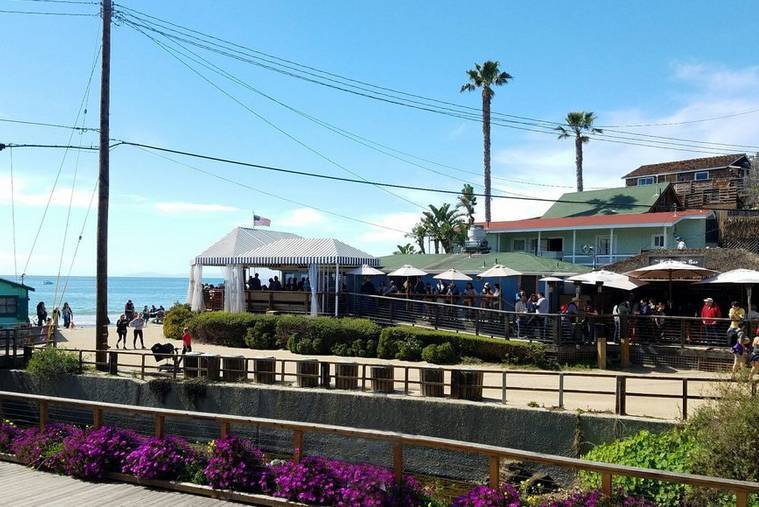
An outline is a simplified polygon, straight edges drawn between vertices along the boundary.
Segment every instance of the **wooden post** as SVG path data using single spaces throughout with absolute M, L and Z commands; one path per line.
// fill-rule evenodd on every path
M 611 497 L 612 493 L 612 474 L 609 472 L 602 472 L 601 475 L 601 487 L 602 493 L 608 497 Z
M 164 437 L 165 433 L 165 415 L 156 414 L 154 417 L 154 433 L 155 437 L 160 438 Z
M 615 413 L 618 415 L 626 415 L 626 376 L 616 376 L 616 407 Z
M 111 375 L 118 375 L 118 351 L 108 351 L 108 373 Z
M 404 394 L 408 395 L 409 393 L 409 367 L 405 365 L 404 370 Z
M 304 434 L 302 430 L 293 430 L 293 462 L 299 463 L 303 455 L 304 438 Z
M 630 346 L 629 339 L 623 337 L 620 342 L 620 347 L 621 365 L 622 369 L 629 369 L 631 365 L 630 356 Z
M 502 374 L 502 403 L 505 404 L 507 403 L 507 373 L 505 370 Z
M 602 337 L 596 336 L 597 354 L 597 367 L 600 369 L 606 369 L 607 361 L 607 356 L 606 352 L 607 345 L 606 338 Z
M 396 482 L 399 486 L 402 484 L 403 478 L 403 445 L 399 442 L 393 446 L 393 463 L 394 475 Z
M 682 419 L 687 421 L 688 413 L 688 381 L 685 377 L 682 381 Z
M 500 481 L 500 458 L 497 456 L 491 456 L 489 459 L 489 487 L 493 489 L 498 489 Z
M 98 204 L 96 263 L 96 369 L 103 371 L 107 371 L 108 323 L 107 293 L 108 283 L 107 277 L 108 243 L 109 181 L 109 164 L 110 144 L 109 121 L 110 95 L 111 26 L 112 6 L 112 0 L 102 0 L 102 56 L 100 102 L 99 159 Z
M 230 431 L 230 425 L 229 421 L 224 420 L 220 420 L 219 423 L 219 430 L 220 438 L 225 438 L 229 435 Z
M 47 422 L 48 416 L 48 402 L 45 400 L 39 400 L 39 429 L 44 430 Z
M 558 378 L 558 396 L 559 396 L 558 400 L 558 404 L 559 408 L 564 408 L 564 375 L 563 373 L 559 373 Z
M 480 309 L 476 307 L 475 312 L 475 335 L 477 336 L 479 335 L 480 325 Z
M 748 505 L 748 495 L 747 491 L 743 490 L 736 490 L 736 507 L 747 507 Z
M 141 380 L 144 380 L 145 378 L 145 354 L 141 354 L 141 368 L 140 370 Z
M 93 411 L 93 428 L 97 429 L 101 427 L 102 425 L 103 413 L 101 408 L 94 408 Z

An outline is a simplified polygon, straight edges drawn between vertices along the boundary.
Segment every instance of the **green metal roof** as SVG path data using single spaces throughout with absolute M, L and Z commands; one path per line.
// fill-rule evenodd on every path
M 590 271 L 588 267 L 546 257 L 541 257 L 522 252 L 492 252 L 488 254 L 477 255 L 459 254 L 414 254 L 402 255 L 398 254 L 379 257 L 380 264 L 386 273 L 408 264 L 432 274 L 436 274 L 448 269 L 453 268 L 470 275 L 476 274 L 497 264 L 503 265 L 527 275 L 547 275 L 555 273 L 584 273 Z
M 36 290 L 32 287 L 19 283 L 9 280 L 2 278 L 0 278 L 0 284 L 6 284 L 10 286 L 22 288 L 30 291 L 34 291 Z
M 578 202 L 555 202 L 544 214 L 541 218 L 555 218 L 618 214 L 636 214 L 649 212 L 654 205 L 667 188 L 668 183 L 655 184 L 604 189 L 580 192 L 572 192 L 563 194 L 558 201 L 580 201 Z

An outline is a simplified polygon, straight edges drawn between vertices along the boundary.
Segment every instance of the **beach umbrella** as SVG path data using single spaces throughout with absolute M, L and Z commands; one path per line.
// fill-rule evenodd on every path
M 700 280 L 716 271 L 678 261 L 670 260 L 666 260 L 655 264 L 630 271 L 624 274 L 641 280 L 652 281 L 667 281 L 669 288 L 669 305 L 672 306 L 672 281 L 695 281 Z
M 424 276 L 428 274 L 426 272 L 407 264 L 387 274 L 387 276 L 392 277 L 409 277 Z
M 564 282 L 565 280 L 561 278 L 553 276 L 548 276 L 541 278 L 537 281 L 544 282 Z
M 600 283 L 605 287 L 613 288 L 630 291 L 647 284 L 647 282 L 633 278 L 627 275 L 604 270 L 599 270 L 577 275 L 567 278 L 567 281 L 574 282 L 580 282 L 584 284 L 597 285 Z
M 471 277 L 453 268 L 451 268 L 445 271 L 444 271 L 439 274 L 434 276 L 433 278 L 442 280 L 453 281 L 471 281 L 472 279 Z
M 375 276 L 384 275 L 385 273 L 380 270 L 364 264 L 349 271 L 345 274 L 351 275 L 364 276 Z
M 517 276 L 522 274 L 522 273 L 512 269 L 499 264 L 498 264 L 476 275 L 481 278 L 500 278 L 512 276 Z
M 747 297 L 747 305 L 746 312 L 750 323 L 751 319 L 751 310 L 752 284 L 759 284 L 759 271 L 748 269 L 734 269 L 705 279 L 696 283 L 703 284 L 717 284 L 746 285 Z

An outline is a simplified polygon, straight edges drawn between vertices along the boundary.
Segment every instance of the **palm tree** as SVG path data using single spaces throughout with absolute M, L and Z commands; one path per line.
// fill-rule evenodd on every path
M 423 222 L 419 222 L 414 225 L 410 233 L 405 234 L 407 238 L 413 238 L 418 247 L 420 254 L 425 254 L 425 240 L 428 235 L 428 232 Z
M 452 207 L 448 202 L 439 207 L 432 205 L 428 205 L 430 211 L 424 211 L 422 221 L 433 240 L 435 248 L 435 253 L 438 254 L 442 245 L 444 253 L 452 253 L 454 245 L 462 243 L 465 237 L 465 225 L 461 218 L 461 213 L 457 208 Z
M 475 68 L 467 71 L 470 81 L 461 86 L 460 92 L 471 91 L 482 88 L 482 126 L 484 142 L 484 183 L 485 205 L 485 222 L 489 223 L 491 219 L 491 210 L 490 206 L 491 196 L 491 182 L 490 153 L 491 149 L 490 126 L 491 100 L 494 95 L 493 86 L 500 86 L 506 84 L 513 76 L 500 70 L 498 61 L 487 61 L 482 64 L 475 64 Z
M 470 228 L 474 223 L 474 218 L 475 208 L 477 201 L 472 185 L 468 184 L 464 184 L 461 193 L 458 197 L 458 201 L 457 208 L 463 208 L 465 214 L 467 218 L 467 223 Z
M 398 245 L 396 246 L 397 250 L 392 254 L 413 254 L 417 253 L 413 245 L 409 243 L 404 244 L 406 245 Z
M 558 139 L 566 139 L 573 135 L 575 136 L 576 168 L 577 192 L 583 192 L 583 144 L 589 142 L 590 138 L 588 134 L 602 133 L 602 129 L 594 128 L 592 124 L 596 117 L 593 112 L 568 112 L 565 122 L 565 125 L 561 125 L 555 128 L 559 132 Z

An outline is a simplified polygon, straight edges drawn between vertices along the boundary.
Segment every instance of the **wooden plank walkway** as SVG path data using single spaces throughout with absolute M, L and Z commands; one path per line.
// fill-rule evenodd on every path
M 136 485 L 117 483 L 89 483 L 72 478 L 33 470 L 21 465 L 0 461 L 0 504 L 17 507 L 34 506 L 78 507 L 95 506 L 133 506 L 148 507 L 152 506 L 213 507 L 240 505 L 235 503 L 176 492 L 155 490 Z

